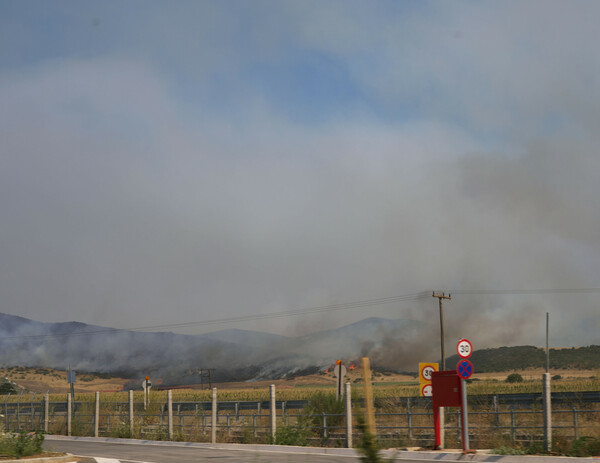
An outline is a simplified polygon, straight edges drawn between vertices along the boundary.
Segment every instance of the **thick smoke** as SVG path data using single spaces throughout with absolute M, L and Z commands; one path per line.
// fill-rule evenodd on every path
M 580 1 L 575 8 L 559 2 L 523 2 L 509 9 L 497 4 L 408 7 L 390 1 L 375 8 L 342 2 L 302 5 L 289 2 L 254 2 L 245 15 L 237 15 L 235 4 L 195 2 L 182 9 L 138 8 L 132 3 L 116 16 L 111 6 L 94 12 L 115 29 L 96 28 L 92 38 L 86 9 L 56 17 L 53 33 L 39 27 L 21 1 L 0 16 L 9 40 L 0 40 L 6 58 L 0 72 L 0 216 L 0 311 L 49 322 L 71 320 L 113 327 L 136 327 L 180 323 L 179 333 L 196 334 L 210 330 L 196 321 L 247 316 L 430 290 L 581 288 L 600 286 L 599 143 L 598 3 Z M 596 296 L 587 294 L 478 296 L 456 293 L 446 310 L 448 352 L 458 337 L 470 337 L 476 348 L 520 344 L 543 345 L 545 312 L 551 313 L 551 343 L 554 347 L 597 343 L 600 319 Z M 156 334 L 152 342 L 116 332 L 108 338 L 81 336 L 54 342 L 33 339 L 10 351 L 14 359 L 74 363 L 70 352 L 81 352 L 77 366 L 109 368 L 149 369 L 154 357 L 176 367 L 182 359 L 196 366 L 219 364 L 287 366 L 287 343 L 298 348 L 293 364 L 336 358 L 336 345 L 287 341 L 241 362 L 233 343 L 217 347 L 194 340 L 180 344 L 167 334 Z M 335 312 L 323 317 L 266 318 L 235 324 L 238 328 L 304 335 L 375 316 L 426 323 L 424 334 L 390 332 L 378 338 L 354 338 L 353 348 L 399 368 L 410 369 L 416 351 L 428 361 L 439 357 L 437 300 L 432 299 Z M 94 42 L 94 52 L 81 47 Z

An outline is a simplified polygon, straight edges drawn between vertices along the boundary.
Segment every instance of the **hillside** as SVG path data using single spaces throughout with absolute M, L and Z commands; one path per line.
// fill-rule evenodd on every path
M 504 347 L 475 350 L 469 360 L 473 363 L 478 372 L 501 372 L 513 370 L 540 368 L 545 368 L 546 362 L 546 356 L 545 349 L 532 346 L 517 346 L 513 347 Z M 550 349 L 550 369 L 564 369 L 595 370 L 600 369 L 600 345 L 589 346 L 576 348 Z M 448 369 L 454 369 L 459 359 L 458 354 L 448 358 L 446 364 Z
M 150 375 L 154 378 L 162 378 L 166 384 L 193 384 L 201 382 L 199 369 L 212 369 L 214 382 L 225 382 L 297 377 L 322 372 L 338 358 L 349 364 L 364 356 L 370 357 L 372 366 L 377 371 L 394 372 L 416 372 L 418 362 L 411 348 L 425 327 L 415 321 L 402 319 L 387 319 L 372 317 L 339 328 L 293 337 L 243 330 L 228 330 L 198 335 L 184 335 L 168 332 L 140 332 L 100 327 L 77 322 L 57 323 L 43 323 L 0 313 L 0 367 L 34 367 L 64 370 L 70 366 L 76 371 L 99 372 L 127 378 L 136 378 Z M 521 346 L 477 350 L 471 358 L 477 372 L 482 373 L 541 368 L 545 366 L 545 350 L 532 346 Z M 600 370 L 600 345 L 578 348 L 551 350 L 551 369 Z M 454 356 L 447 359 L 447 368 L 454 368 L 459 357 Z M 427 347 L 430 351 L 438 346 L 432 344 Z
M 0 367 L 22 366 L 65 369 L 70 366 L 77 371 L 92 371 L 130 377 L 149 375 L 174 383 L 184 380 L 190 383 L 199 382 L 198 369 L 213 369 L 215 381 L 225 381 L 283 377 L 310 370 L 317 371 L 339 358 L 355 359 L 365 352 L 365 346 L 381 349 L 386 339 L 408 339 L 421 325 L 410 320 L 370 318 L 339 328 L 297 337 L 290 337 L 243 330 L 228 330 L 198 335 L 184 335 L 168 332 L 140 332 L 101 327 L 76 322 L 58 323 L 44 323 L 0 313 Z

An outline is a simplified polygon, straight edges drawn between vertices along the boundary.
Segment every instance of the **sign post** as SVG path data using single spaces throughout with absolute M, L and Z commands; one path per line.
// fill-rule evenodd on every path
M 67 373 L 67 381 L 70 386 L 70 393 L 72 398 L 74 399 L 74 385 L 76 381 L 76 372 L 71 369 L 71 365 L 69 363 L 69 367 Z
M 465 452 L 470 450 L 469 440 L 468 421 L 467 390 L 466 379 L 470 378 L 474 370 L 472 363 L 466 359 L 472 355 L 472 345 L 468 339 L 460 339 L 457 344 L 457 353 L 462 358 L 457 365 L 457 372 L 461 379 L 461 393 L 462 411 L 461 415 L 462 419 L 462 433 L 463 451 Z
M 334 373 L 337 379 L 336 395 L 336 399 L 341 399 L 344 394 L 343 384 L 343 380 L 347 371 L 345 365 L 344 367 L 341 360 L 337 360 L 334 369 Z
M 436 371 L 431 373 L 432 382 L 431 382 L 433 398 L 433 411 L 435 431 L 435 448 L 440 450 L 442 435 L 440 412 L 442 407 L 460 407 L 461 411 L 461 432 L 462 436 L 463 452 L 467 452 L 470 450 L 468 426 L 468 416 L 466 379 L 470 378 L 474 370 L 472 363 L 467 358 L 472 354 L 472 345 L 467 339 L 461 339 L 457 345 L 457 353 L 462 358 L 458 363 L 455 371 Z
M 152 385 L 151 381 L 149 376 L 146 376 L 144 381 L 142 382 L 142 386 L 144 390 L 144 410 L 146 410 L 148 405 L 149 405 L 149 392 Z

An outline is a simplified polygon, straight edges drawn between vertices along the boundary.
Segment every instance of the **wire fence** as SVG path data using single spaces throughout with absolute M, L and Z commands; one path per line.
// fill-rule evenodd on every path
M 274 407 L 268 402 L 217 402 L 213 417 L 213 402 L 165 402 L 149 404 L 145 407 L 143 402 L 134 402 L 132 395 L 129 402 L 102 401 L 97 394 L 97 402 L 77 401 L 51 402 L 46 398 L 24 402 L 5 400 L 2 406 L 2 426 L 6 432 L 32 431 L 41 429 L 53 434 L 209 442 L 214 423 L 217 439 L 222 442 L 264 443 L 273 442 L 274 429 L 271 417 L 274 412 L 277 432 L 302 429 L 308 442 L 320 445 L 343 446 L 348 441 L 346 413 L 309 412 L 305 401 L 276 401 Z M 512 400 L 499 396 L 474 396 L 469 398 L 469 434 L 472 445 L 478 448 L 495 448 L 502 445 L 526 444 L 543 441 L 543 413 L 539 401 Z M 432 446 L 434 442 L 433 416 L 429 399 L 407 398 L 376 404 L 376 437 L 392 446 Z M 553 436 L 569 440 L 589 435 L 598 437 L 600 433 L 600 401 L 582 400 L 581 395 L 575 400 L 558 400 L 552 412 Z M 461 435 L 459 409 L 448 409 L 445 422 L 446 446 L 459 446 Z M 352 426 L 354 439 L 359 437 L 357 418 L 361 414 L 362 402 L 352 402 Z

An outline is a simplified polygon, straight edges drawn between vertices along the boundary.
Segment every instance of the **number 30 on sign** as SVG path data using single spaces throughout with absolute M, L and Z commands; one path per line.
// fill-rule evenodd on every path
M 419 363 L 419 377 L 420 383 L 426 383 L 431 382 L 431 373 L 438 370 L 440 366 L 436 363 Z
M 458 341 L 457 346 L 457 352 L 460 357 L 464 359 L 465 359 L 471 356 L 472 352 L 472 345 L 469 340 L 465 339 L 462 339 Z

